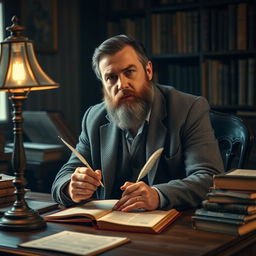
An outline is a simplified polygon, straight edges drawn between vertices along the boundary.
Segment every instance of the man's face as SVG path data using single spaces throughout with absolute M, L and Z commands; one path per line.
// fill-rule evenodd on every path
M 104 98 L 108 112 L 116 124 L 122 128 L 131 128 L 138 127 L 145 119 L 150 107 L 152 100 L 152 88 L 150 80 L 152 79 L 152 65 L 149 61 L 145 69 L 144 68 L 135 51 L 132 47 L 127 46 L 113 55 L 104 55 L 99 62 L 99 68 L 101 73 L 102 79 Z
M 114 107 L 127 102 L 132 102 L 135 97 L 143 97 L 143 93 L 145 89 L 147 90 L 150 85 L 150 81 L 152 78 L 152 66 L 151 62 L 148 63 L 145 70 L 142 65 L 134 49 L 130 46 L 127 46 L 118 52 L 112 55 L 106 55 L 102 57 L 99 63 L 99 67 L 101 74 L 102 78 L 102 82 L 104 90 L 104 94 L 110 99 Z

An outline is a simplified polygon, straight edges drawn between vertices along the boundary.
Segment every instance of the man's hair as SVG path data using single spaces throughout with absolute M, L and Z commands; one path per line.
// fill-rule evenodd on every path
M 112 55 L 121 50 L 126 46 L 131 46 L 136 52 L 138 56 L 139 60 L 142 64 L 144 68 L 145 68 L 149 60 L 144 47 L 143 45 L 132 38 L 122 34 L 110 38 L 104 41 L 100 46 L 95 49 L 92 59 L 92 67 L 98 79 L 100 80 L 102 79 L 101 74 L 99 68 L 99 63 L 103 55 Z

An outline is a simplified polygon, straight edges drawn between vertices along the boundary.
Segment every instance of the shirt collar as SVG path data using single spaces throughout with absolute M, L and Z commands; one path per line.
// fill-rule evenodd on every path
M 138 131 L 135 137 L 140 134 L 141 134 L 146 123 L 147 125 L 149 122 L 151 112 L 151 108 L 150 111 L 149 111 L 145 120 L 142 124 L 138 130 Z M 125 134 L 125 138 L 128 140 L 133 140 L 134 138 L 128 129 L 122 129 Z

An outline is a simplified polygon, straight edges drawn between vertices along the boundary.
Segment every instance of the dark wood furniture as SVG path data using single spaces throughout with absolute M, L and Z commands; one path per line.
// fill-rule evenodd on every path
M 32 191 L 37 192 L 50 193 L 52 184 L 57 173 L 65 162 L 66 160 L 67 159 L 63 160 L 46 162 L 28 161 L 27 162 L 27 167 L 25 173 L 25 177 L 27 181 L 27 185 L 26 187 Z
M 252 147 L 255 141 L 253 132 L 247 124 L 242 118 L 235 115 L 229 114 L 214 111 L 210 111 L 210 119 L 215 133 L 215 137 L 217 138 L 224 165 L 224 170 L 228 171 L 233 168 L 245 168 L 249 159 Z
M 9 152 L 6 152 L 6 151 L 4 152 L 0 152 L 0 173 L 3 173 L 8 174 L 9 168 L 10 168 L 11 154 L 13 153 Z
M 252 232 L 246 235 L 238 237 L 227 235 L 196 230 L 192 229 L 191 220 L 192 211 L 186 211 L 172 224 L 166 230 L 160 234 L 148 234 L 98 230 L 92 227 L 80 224 L 66 224 L 48 223 L 46 228 L 42 230 L 19 232 L 1 231 L 0 236 L 0 255 L 42 255 L 46 256 L 55 255 L 67 255 L 62 253 L 39 250 L 18 248 L 20 247 L 16 246 L 20 243 L 52 234 L 60 231 L 67 230 L 102 235 L 124 236 L 130 238 L 131 242 L 120 247 L 112 249 L 101 254 L 101 255 L 122 256 L 138 255 L 145 256 L 162 256 L 166 255 L 189 256 L 196 256 L 205 255 L 210 256 L 214 255 L 225 256 L 230 255 L 243 256 L 256 255 L 256 232 Z M 51 196 L 42 194 L 32 193 L 34 199 L 43 200 L 49 200 Z

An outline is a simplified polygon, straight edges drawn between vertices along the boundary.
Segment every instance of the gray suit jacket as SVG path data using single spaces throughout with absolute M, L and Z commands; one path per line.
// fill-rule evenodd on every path
M 146 158 L 148 159 L 151 154 L 160 147 L 164 147 L 163 153 L 148 175 L 149 185 L 157 187 L 168 201 L 167 209 L 173 208 L 182 209 L 196 207 L 201 203 L 212 184 L 212 175 L 217 174 L 223 171 L 223 165 L 217 142 L 214 135 L 209 118 L 209 106 L 206 100 L 202 97 L 190 95 L 180 92 L 169 86 L 162 86 L 158 85 L 154 87 L 154 100 L 151 112 L 147 137 L 146 148 Z M 89 162 L 93 169 L 98 169 L 102 170 L 103 176 L 103 181 L 105 188 L 99 187 L 96 193 L 97 197 L 103 199 L 109 198 L 113 187 L 115 169 L 117 158 L 118 143 L 121 133 L 119 128 L 113 123 L 108 120 L 104 102 L 91 107 L 85 113 L 82 123 L 82 131 L 76 148 Z M 58 173 L 52 187 L 52 193 L 55 200 L 60 203 L 66 205 L 72 204 L 72 201 L 64 195 L 63 188 L 70 179 L 71 175 L 77 166 L 82 166 L 81 162 L 72 154 L 70 159 L 61 169 Z

